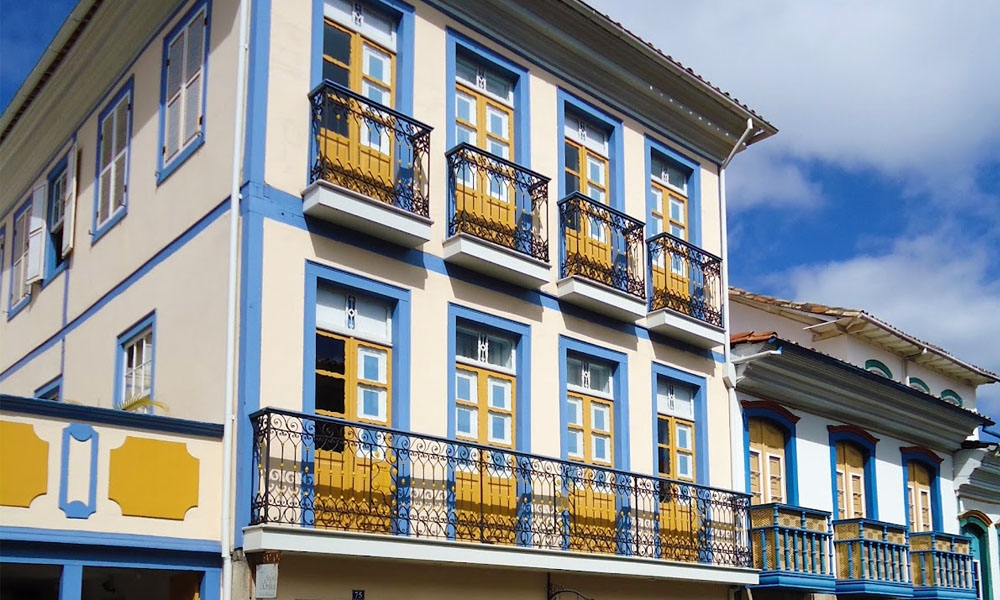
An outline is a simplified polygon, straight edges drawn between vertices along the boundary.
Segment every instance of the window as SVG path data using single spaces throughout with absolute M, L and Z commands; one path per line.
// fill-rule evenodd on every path
M 176 166 L 203 140 L 204 131 L 205 69 L 208 53 L 208 6 L 202 3 L 186 15 L 183 21 L 169 33 L 164 42 L 164 53 L 161 128 L 162 143 L 158 177 L 160 181 Z
M 389 425 L 391 420 L 392 309 L 386 301 L 354 291 L 323 285 L 317 289 L 316 322 L 315 408 L 317 414 L 325 414 L 350 420 Z
M 69 252 L 72 250 L 75 224 L 75 211 L 77 172 L 77 148 L 74 142 L 64 159 L 59 162 L 48 175 L 48 194 L 46 210 L 46 223 L 48 234 L 48 244 L 45 250 L 46 258 L 46 281 L 50 280 L 65 267 Z
M 926 394 L 930 394 L 930 390 L 928 385 L 922 380 L 918 378 L 914 377 L 908 377 L 908 383 L 909 387 L 925 393 Z
M 571 354 L 566 359 L 567 381 L 567 406 L 568 410 L 567 427 L 567 453 L 570 458 L 593 464 L 614 465 L 613 448 L 613 365 L 589 359 L 581 355 Z
M 14 214 L 11 247 L 11 286 L 8 318 L 12 317 L 16 310 L 28 297 L 30 293 L 30 286 L 27 281 L 29 225 L 32 215 L 32 200 L 27 200 L 19 211 Z
M 515 342 L 506 336 L 483 329 L 460 325 L 456 331 L 455 350 L 456 357 L 455 380 L 455 429 L 456 437 L 485 444 L 514 447 L 515 418 Z
M 865 370 L 880 375 L 889 379 L 894 378 L 889 368 L 882 362 L 874 359 L 870 359 L 865 362 Z
M 132 81 L 130 80 L 102 112 L 99 118 L 98 145 L 98 178 L 96 193 L 93 241 L 97 240 L 115 221 L 123 216 L 126 209 L 132 110 Z
M 154 373 L 155 315 L 149 315 L 118 338 L 118 343 L 120 356 L 118 370 L 120 379 L 117 386 L 116 408 L 128 411 L 152 413 L 156 405 L 153 398 Z
M 963 403 L 961 396 L 954 391 L 950 389 L 945 389 L 940 393 L 940 398 L 961 407 Z
M 688 214 L 687 183 L 691 173 L 653 152 L 651 159 L 650 187 L 653 200 L 652 208 L 651 233 L 654 235 L 665 231 L 682 240 L 688 240 Z
M 5 255 L 6 243 L 6 230 L 5 226 L 0 226 L 0 290 L 2 290 L 3 274 L 4 271 L 3 267 L 3 263 Z
M 750 478 L 750 489 L 753 504 L 785 503 L 787 498 L 786 489 L 786 447 L 785 431 L 767 418 L 750 418 L 748 424 L 749 428 Z
M 396 32 L 398 20 L 367 4 L 342 0 L 327 0 L 324 8 L 323 61 L 323 78 L 355 91 L 384 106 L 392 108 L 395 74 Z
M 864 518 L 866 514 L 865 467 L 866 462 L 865 451 L 856 444 L 848 441 L 840 441 L 835 443 L 836 463 L 836 470 L 838 519 Z
M 908 475 L 907 488 L 909 512 L 910 532 L 924 532 L 933 530 L 933 513 L 931 483 L 934 476 L 928 466 L 916 461 L 910 461 L 907 466 Z
M 691 387 L 670 380 L 664 377 L 657 377 L 657 455 L 658 471 L 661 476 L 687 481 L 695 481 L 695 427 L 694 404 L 695 390 Z
M 36 390 L 34 396 L 36 398 L 54 401 L 62 401 L 62 380 L 61 376 L 54 379 Z
M 567 195 L 579 191 L 601 204 L 609 204 L 609 182 L 610 178 L 609 157 L 609 134 L 601 128 L 583 117 L 568 111 L 565 116 L 564 131 L 565 175 L 565 191 Z

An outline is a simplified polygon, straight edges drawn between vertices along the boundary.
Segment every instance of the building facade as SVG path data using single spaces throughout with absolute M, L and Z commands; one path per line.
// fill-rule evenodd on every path
M 0 319 L 1 459 L 5 473 L 0 499 L 0 579 L 12 598 L 40 588 L 52 598 L 131 597 L 153 587 L 178 600 L 256 593 L 258 597 L 529 596 L 727 598 L 738 587 L 756 584 L 747 520 L 740 410 L 727 381 L 725 167 L 736 152 L 777 132 L 748 109 L 578 0 L 545 2 L 196 0 L 139 4 L 81 0 L 0 121 L 0 238 L 4 318 Z
M 832 594 L 838 597 L 995 598 L 997 585 L 995 522 L 996 498 L 987 473 L 995 461 L 995 446 L 978 442 L 980 428 L 994 423 L 976 411 L 976 387 L 999 381 L 995 374 L 969 364 L 862 311 L 788 301 L 731 288 L 730 295 L 734 333 L 732 340 L 738 394 L 743 410 L 746 440 L 747 488 L 752 495 L 751 532 L 755 563 L 762 573 L 756 595 L 768 598 Z

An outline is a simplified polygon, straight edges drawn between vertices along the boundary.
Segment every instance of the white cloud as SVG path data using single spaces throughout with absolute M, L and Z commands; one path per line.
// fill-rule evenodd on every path
M 864 255 L 826 264 L 797 267 L 780 277 L 786 282 L 788 294 L 795 299 L 863 309 L 913 335 L 944 348 L 959 358 L 995 372 L 1000 372 L 1000 282 L 990 275 L 988 248 L 964 245 L 950 232 L 897 240 L 890 251 L 882 254 Z M 979 409 L 1000 421 L 1000 384 L 993 384 L 979 389 Z
M 741 154 L 735 159 L 727 171 L 727 197 L 730 207 L 737 211 L 753 207 L 790 208 L 806 209 L 818 206 L 824 201 L 822 186 L 817 182 L 811 181 L 802 166 L 784 156 L 776 155 L 769 148 L 765 147 Z
M 780 128 L 779 136 L 764 143 L 802 160 L 822 160 L 850 170 L 871 168 L 906 182 L 908 191 L 937 193 L 955 203 L 956 188 L 968 187 L 974 165 L 997 159 L 1000 136 L 1000 77 L 994 76 L 1000 47 L 995 25 L 1000 21 L 1000 3 L 986 0 L 951 3 L 923 0 L 888 2 L 849 1 L 833 3 L 778 0 L 664 3 L 660 0 L 589 0 L 596 8 L 747 103 Z

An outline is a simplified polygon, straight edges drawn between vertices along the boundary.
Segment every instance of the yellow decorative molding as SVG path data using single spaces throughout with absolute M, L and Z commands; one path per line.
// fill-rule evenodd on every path
M 109 483 L 108 498 L 120 505 L 123 515 L 164 519 L 183 520 L 188 509 L 198 506 L 199 480 L 199 460 L 189 454 L 185 443 L 127 436 L 123 444 L 110 452 Z
M 49 443 L 37 437 L 32 424 L 0 421 L 0 505 L 29 508 L 34 498 L 47 494 Z

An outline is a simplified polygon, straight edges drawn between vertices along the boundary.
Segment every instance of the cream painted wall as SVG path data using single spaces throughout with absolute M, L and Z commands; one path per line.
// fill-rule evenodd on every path
M 54 345 L 34 358 L 23 367 L 15 372 L 0 384 L 0 393 L 29 397 L 33 396 L 35 390 L 52 380 L 60 374 L 61 350 L 60 345 Z
M 728 399 L 715 362 L 546 308 L 354 247 L 344 245 L 274 221 L 265 221 L 262 314 L 261 405 L 298 410 L 302 408 L 303 368 L 301 352 L 291 351 L 313 341 L 303 339 L 304 271 L 306 258 L 411 290 L 412 333 L 410 429 L 432 435 L 447 435 L 447 304 L 451 302 L 531 326 L 532 346 L 531 408 L 532 426 L 531 452 L 559 457 L 558 335 L 562 334 L 624 353 L 628 356 L 631 467 L 634 471 L 652 473 L 652 430 L 653 396 L 650 362 L 654 360 L 709 379 L 707 393 L 711 484 L 728 488 L 730 481 L 730 447 Z
M 504 598 L 519 598 L 527 600 L 545 600 L 548 596 L 546 573 L 541 572 L 469 567 L 440 566 L 399 561 L 368 560 L 342 557 L 283 556 L 279 565 L 278 600 L 301 598 L 321 600 L 347 598 L 353 590 L 362 589 L 370 600 L 404 597 L 416 600 L 488 600 Z M 676 581 L 652 581 L 643 579 L 571 573 L 553 573 L 550 581 L 555 585 L 574 589 L 590 597 L 630 600 L 667 600 L 697 598 L 724 600 L 728 592 L 728 586 Z
M 137 534 L 192 539 L 218 540 L 221 495 L 218 483 L 222 474 L 222 448 L 219 440 L 171 434 L 165 434 L 106 425 L 93 425 L 98 441 L 98 456 L 96 474 L 96 512 L 86 519 L 71 519 L 59 508 L 60 486 L 62 475 L 62 447 L 63 431 L 68 423 L 60 419 L 4 413 L 4 421 L 31 423 L 37 436 L 48 444 L 47 493 L 33 500 L 29 509 L 0 506 L 0 523 L 41 529 Z M 119 505 L 108 497 L 110 452 L 124 443 L 127 435 L 185 443 L 189 454 L 199 460 L 198 506 L 187 510 L 183 520 L 174 520 L 124 516 Z M 89 490 L 89 454 L 82 460 L 70 460 L 67 476 L 70 491 Z

